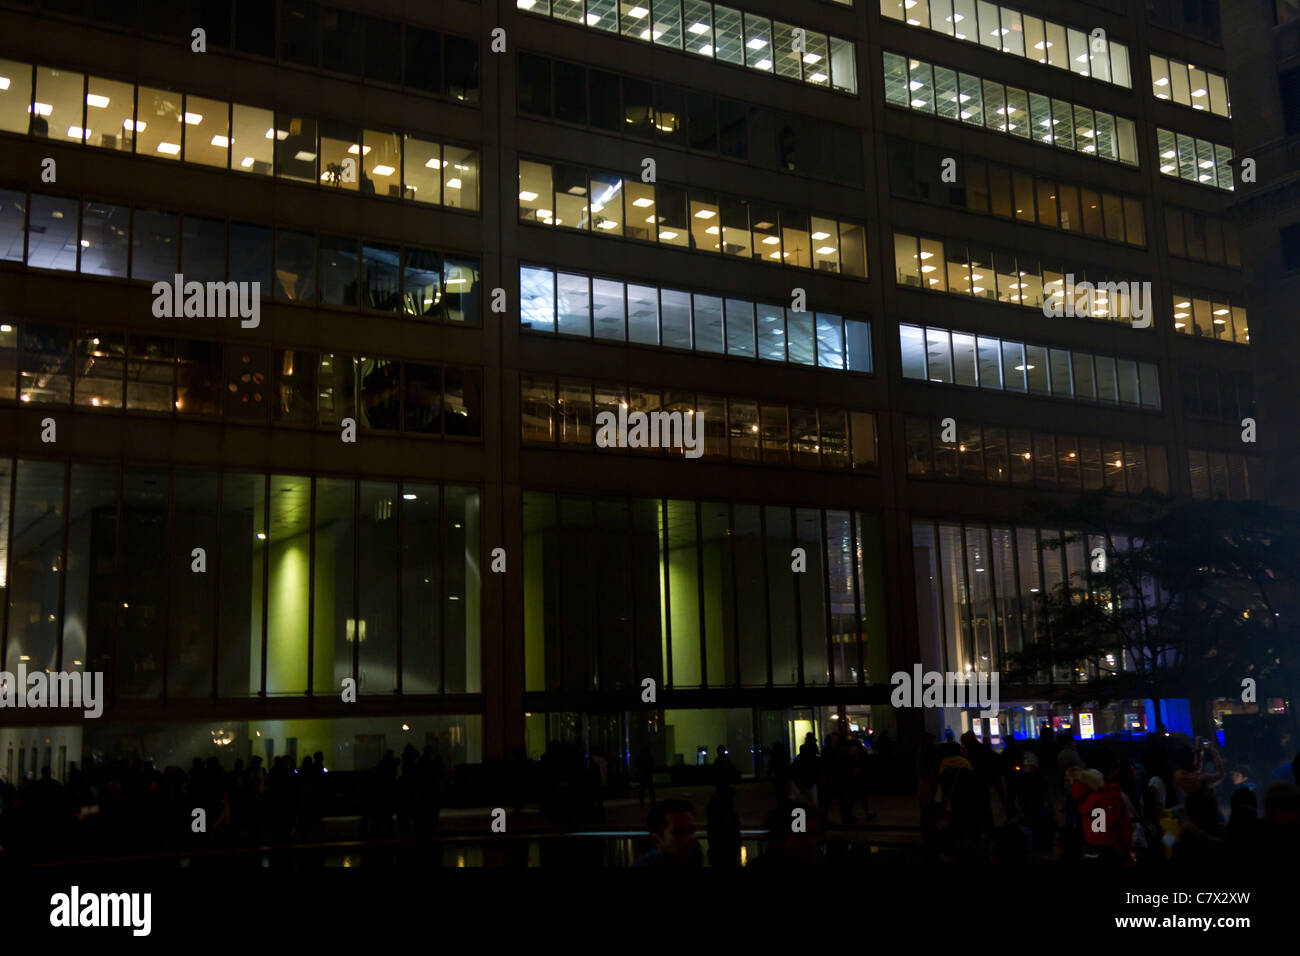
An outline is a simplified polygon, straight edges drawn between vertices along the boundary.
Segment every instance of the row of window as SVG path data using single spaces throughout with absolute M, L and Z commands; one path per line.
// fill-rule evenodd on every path
M 584 0 L 525 0 L 516 0 L 517 9 L 695 54 L 817 86 L 832 88 L 855 95 L 857 91 L 856 60 L 853 41 L 803 28 L 703 0 Z
M 713 96 L 708 93 L 591 68 L 578 64 L 521 52 L 518 62 L 518 109 L 521 114 L 559 120 L 603 131 L 736 159 L 766 168 L 861 185 L 863 180 L 861 130 L 809 116 Z
M 525 222 L 729 255 L 763 262 L 863 278 L 867 276 L 865 228 L 861 224 L 784 208 L 767 201 L 743 199 L 668 185 L 642 182 L 640 178 L 565 164 L 519 160 L 519 218 Z
M 182 41 L 188 50 L 193 28 L 204 28 L 207 48 L 274 58 L 291 65 L 318 68 L 386 84 L 401 84 L 409 91 L 444 95 L 466 103 L 479 102 L 478 41 L 424 29 L 409 24 L 300 0 L 43 0 L 42 12 L 87 17 L 96 22 L 162 37 L 173 43 Z
M 93 464 L 0 459 L 0 530 L 11 530 L 5 670 L 104 671 L 109 699 L 203 698 L 324 694 L 352 677 L 363 694 L 480 693 L 480 493 L 472 487 L 298 475 L 166 470 Z M 205 573 L 194 573 L 195 548 L 204 550 Z
M 1154 363 L 1047 347 L 944 329 L 899 325 L 903 378 L 1020 393 L 1159 410 L 1161 406 L 1158 370 Z
M 26 263 L 29 267 L 79 272 L 89 275 L 172 282 L 178 272 L 188 281 L 260 282 L 262 294 L 278 301 L 365 309 L 418 317 L 427 321 L 478 323 L 480 305 L 480 261 L 476 257 L 342 236 L 331 236 L 164 211 L 126 207 L 100 201 L 0 190 L 0 261 Z
M 1245 307 L 1227 302 L 1226 297 L 1218 296 L 1213 299 L 1176 291 L 1173 297 L 1174 328 L 1180 333 L 1230 342 L 1248 344 L 1250 339 Z
M 882 540 L 879 514 L 734 502 L 663 499 L 592 498 L 528 491 L 524 493 L 525 691 L 632 691 L 649 674 L 671 688 L 863 685 L 869 667 L 878 683 L 886 671 L 886 624 Z M 804 549 L 805 570 L 791 571 L 792 549 Z
M 1160 157 L 1160 172 L 1164 175 L 1229 191 L 1234 191 L 1232 166 L 1233 151 L 1230 146 L 1215 143 L 1157 127 L 1157 145 Z
M 1009 656 L 1047 638 L 1047 616 L 1041 600 L 1067 582 L 1074 591 L 1086 587 L 1094 548 L 1107 548 L 1107 537 L 1053 529 L 915 520 L 911 528 L 916 569 L 918 627 L 925 667 L 956 672 L 1006 670 Z M 1040 677 L 1066 682 L 1086 676 L 1065 665 L 1057 665 Z M 1111 538 L 1109 544 L 1127 551 L 1127 539 Z M 1088 673 L 1095 675 L 1095 662 Z
M 989 249 L 955 241 L 927 238 L 895 233 L 896 281 L 899 285 L 1014 304 L 1044 312 L 1049 308 L 1060 309 L 1066 316 L 1094 318 L 1132 324 L 1133 310 L 1127 283 L 1115 290 L 1115 300 L 1111 301 L 1108 290 L 1099 287 L 1107 281 L 1094 270 L 1081 267 L 1064 267 L 1058 262 L 1023 253 Z M 1085 290 L 1078 287 L 1087 280 L 1096 287 L 1090 304 Z M 1065 283 L 1068 275 L 1073 275 L 1075 289 L 1067 289 Z M 1145 308 L 1152 308 L 1154 304 L 1147 300 Z
M 1253 376 L 1248 372 L 1237 372 L 1197 363 L 1183 363 L 1180 368 L 1180 380 L 1184 410 L 1187 415 L 1240 425 L 1241 419 L 1255 415 Z
M 480 369 L 436 366 L 389 359 L 289 349 L 273 349 L 159 335 L 67 327 L 22 321 L 0 324 L 0 400 L 182 416 L 217 417 L 239 422 L 338 429 L 345 417 L 355 420 L 358 430 L 469 438 L 482 437 L 483 381 Z
M 1227 81 L 1223 75 L 1176 60 L 1152 53 L 1150 59 L 1153 94 L 1160 99 L 1167 100 L 1199 110 L 1207 110 L 1222 117 L 1232 117 Z
M 789 308 L 751 300 L 687 292 L 525 265 L 520 267 L 520 320 L 525 330 L 615 341 L 857 372 L 872 372 L 870 323 L 823 312 L 797 312 Z
M 901 140 L 889 141 L 890 189 L 897 196 L 941 202 L 971 211 L 1137 246 L 1146 246 L 1144 210 L 1141 198 L 1070 184 L 1029 171 L 996 164 L 924 144 Z M 942 182 L 942 161 L 949 157 L 957 160 L 957 183 Z
M 1125 44 L 1041 18 L 998 4 L 973 0 L 879 0 L 882 16 L 1016 56 L 1127 88 L 1131 87 L 1128 49 Z
M 356 192 L 471 210 L 479 209 L 480 155 L 476 149 L 441 143 L 399 131 L 364 129 L 355 123 L 321 119 L 23 63 L 0 60 L 0 130 L 101 148 L 325 186 Z
M 1246 500 L 1252 498 L 1252 472 L 1259 468 L 1253 459 L 1243 455 L 1202 450 L 1188 449 L 1190 486 L 1193 498 L 1200 499 L 1223 498 L 1234 500 Z
M 693 392 L 596 383 L 527 373 L 521 379 L 521 437 L 524 442 L 594 448 L 596 415 L 608 411 L 618 418 L 621 406 L 627 414 L 663 412 L 682 416 L 684 429 L 691 416 L 703 416 L 696 436 L 703 459 L 837 470 L 874 470 L 877 459 L 877 437 L 873 412 L 790 406 L 785 403 L 697 394 Z M 683 457 L 684 447 L 646 448 L 636 453 Z
M 1241 267 L 1239 236 L 1236 225 L 1223 217 L 1181 207 L 1165 205 L 1165 219 L 1168 250 L 1171 254 L 1219 265 Z
M 1139 164 L 1135 122 L 1130 119 L 1024 90 L 889 52 L 883 54 L 885 97 L 886 103 L 965 123 L 1135 167 Z
M 955 441 L 944 442 L 944 421 L 909 416 L 904 420 L 908 475 L 966 482 L 1035 486 L 1073 492 L 1109 489 L 1118 493 L 1136 495 L 1149 488 L 1164 494 L 1169 494 L 1167 452 L 1163 445 L 1040 432 L 957 421 Z

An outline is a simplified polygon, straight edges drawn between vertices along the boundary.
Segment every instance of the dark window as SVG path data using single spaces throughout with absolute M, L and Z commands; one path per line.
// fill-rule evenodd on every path
M 319 63 L 320 31 L 320 13 L 318 5 L 300 0 L 282 0 L 280 22 L 280 57 L 288 62 L 316 67 Z
M 367 78 L 389 83 L 397 84 L 401 82 L 401 27 L 399 23 L 368 17 L 365 21 L 364 54 L 364 73 Z
M 323 304 L 355 307 L 358 303 L 358 284 L 359 262 L 356 240 L 348 237 L 321 236 L 320 245 L 320 300 Z
M 833 130 L 833 177 L 837 180 L 861 185 L 863 176 L 862 144 L 860 131 L 854 127 L 836 126 Z
M 722 155 L 744 160 L 748 158 L 749 153 L 746 109 L 745 104 L 724 99 L 718 101 L 719 117 L 720 151 Z
M 749 106 L 747 110 L 747 122 L 749 134 L 749 145 L 748 158 L 751 163 L 768 168 L 783 169 L 780 159 L 779 132 L 778 124 L 772 110 L 765 107 Z
M 407 362 L 405 366 L 405 430 L 426 433 L 438 433 L 441 428 L 441 369 Z
M 322 66 L 327 69 L 358 76 L 362 74 L 362 17 L 346 11 L 325 7 L 320 18 L 322 43 Z
M 1283 227 L 1280 231 L 1280 236 L 1284 265 L 1287 270 L 1300 270 L 1300 223 Z
M 686 98 L 687 134 L 690 148 L 711 153 L 718 152 L 718 137 L 716 105 L 713 97 L 688 91 Z
M 587 120 L 586 85 L 585 68 L 577 64 L 558 61 L 554 64 L 555 88 L 555 119 L 585 125 Z
M 478 60 L 478 47 L 474 41 L 460 37 L 448 36 L 445 42 L 446 72 L 446 94 L 468 103 L 477 104 L 479 99 Z
M 440 48 L 440 34 L 408 26 L 406 30 L 405 43 L 405 86 L 433 93 L 441 93 Z
M 521 53 L 518 62 L 518 108 L 521 113 L 544 117 L 551 117 L 551 59 L 534 55 Z
M 226 224 L 224 220 L 185 216 L 183 220 L 181 250 L 182 254 L 181 271 L 187 278 L 204 282 L 225 280 L 227 243 L 226 236 Z
M 593 127 L 611 132 L 621 131 L 624 125 L 619 96 L 619 78 L 613 74 L 591 69 L 588 73 L 590 116 L 590 123 Z
M 362 255 L 362 303 L 364 307 L 381 311 L 398 312 L 400 306 L 399 283 L 400 270 L 399 266 L 400 250 L 397 246 L 364 243 Z
M 1279 80 L 1285 123 L 1285 130 L 1288 135 L 1300 132 L 1300 67 L 1286 72 L 1279 75 Z
M 231 41 L 232 0 L 199 0 L 198 23 L 206 32 L 206 46 L 212 48 L 230 48 Z
M 276 16 L 275 5 L 264 0 L 236 0 L 235 39 L 234 48 L 242 52 L 271 57 L 275 57 Z
M 269 295 L 271 291 L 271 231 L 269 227 L 232 222 L 230 228 L 229 277 L 231 281 L 260 282 L 262 295 Z
M 275 298 L 298 302 L 310 302 L 315 300 L 315 235 L 278 228 L 275 235 Z
M 145 32 L 171 38 L 184 38 L 187 48 L 191 30 L 195 24 L 198 13 L 197 3 L 173 0 L 142 0 L 140 21 Z M 84 15 L 86 5 L 85 0 L 61 0 L 57 2 L 47 1 L 41 5 L 47 10 Z

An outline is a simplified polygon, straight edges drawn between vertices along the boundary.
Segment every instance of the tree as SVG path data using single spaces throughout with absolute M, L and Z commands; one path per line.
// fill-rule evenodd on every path
M 1294 722 L 1300 655 L 1300 515 L 1259 502 L 1201 501 L 1176 504 L 1152 492 L 1136 499 L 1118 499 L 1103 491 L 1084 495 L 1066 507 L 1047 509 L 1044 520 L 1068 529 L 1060 546 L 1085 541 L 1089 568 L 1038 597 L 1047 636 L 1010 658 L 1011 681 L 1048 684 L 1054 698 L 1073 703 L 1140 698 L 1162 699 L 1189 697 L 1195 732 L 1209 737 L 1213 729 L 1211 702 L 1216 697 L 1242 697 L 1244 678 L 1255 680 L 1260 702 L 1269 697 L 1290 697 Z

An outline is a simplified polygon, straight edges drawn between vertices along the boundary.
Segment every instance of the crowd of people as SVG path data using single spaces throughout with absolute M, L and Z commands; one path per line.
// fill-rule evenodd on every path
M 1074 736 L 1043 726 L 1035 741 L 1007 740 L 1000 753 L 972 733 L 941 743 L 925 734 L 915 757 L 916 799 L 925 863 L 1024 865 L 1028 863 L 1091 864 L 1106 868 L 1221 867 L 1224 874 L 1253 871 L 1262 866 L 1293 866 L 1300 853 L 1300 754 L 1261 783 L 1246 764 L 1228 768 L 1213 741 L 1169 734 L 1162 725 L 1148 736 L 1137 760 L 1104 745 L 1089 747 L 1085 758 Z M 795 760 L 787 765 L 778 749 L 767 766 L 776 804 L 768 819 L 765 850 L 757 864 L 818 865 L 828 860 L 825 827 L 835 813 L 841 826 L 854 825 L 859 802 L 868 819 L 869 766 L 859 741 L 832 734 L 820 752 L 810 733 Z M 680 799 L 653 805 L 647 822 L 652 849 L 637 860 L 637 866 L 698 865 L 705 859 L 696 837 L 695 807 Z M 712 866 L 739 865 L 740 826 L 725 783 L 720 780 L 705 812 L 708 858 Z M 839 842 L 840 857 L 852 841 Z
M 171 765 L 160 772 L 151 761 L 92 761 L 83 766 L 71 764 L 66 784 L 55 779 L 48 766 L 18 787 L 0 780 L 0 858 L 27 860 L 147 854 L 202 845 L 208 847 L 251 846 L 313 840 L 321 834 L 325 814 L 339 805 L 337 788 L 331 785 L 323 753 L 317 752 L 298 763 L 289 756 L 274 757 L 268 769 L 261 756 L 235 760 L 232 769 L 224 769 L 216 758 L 194 759 L 188 771 Z M 438 825 L 446 774 L 443 761 L 430 744 L 421 753 L 408 744 L 399 758 L 388 750 L 375 767 L 359 778 L 359 837 L 377 839 L 432 833 Z
M 1055 734 L 1044 724 L 1036 741 L 1008 741 L 999 754 L 972 733 L 940 745 L 930 736 L 923 741 L 917 764 L 917 800 L 928 859 L 949 855 L 959 860 L 996 859 L 1003 862 L 1096 860 L 1106 865 L 1156 867 L 1171 864 L 1266 863 L 1295 853 L 1300 843 L 1300 790 L 1293 781 L 1300 768 L 1300 757 L 1263 788 L 1247 765 L 1227 768 L 1214 741 L 1169 734 L 1162 725 L 1148 735 L 1140 753 L 1130 756 L 1104 745 L 1090 747 L 1085 757 L 1072 733 Z
M 922 861 L 929 863 L 1095 863 L 1115 867 L 1218 865 L 1250 867 L 1300 856 L 1300 759 L 1259 776 L 1247 765 L 1227 765 L 1213 741 L 1168 734 L 1161 726 L 1132 748 L 1078 740 L 1044 725 L 1035 740 L 1005 740 L 1000 752 L 970 732 L 955 740 L 923 736 L 912 765 Z M 46 768 L 17 787 L 0 780 L 0 859 L 35 860 L 145 855 L 175 850 L 306 843 L 323 837 L 326 815 L 352 816 L 362 841 L 436 835 L 450 775 L 435 748 L 407 746 L 398 757 L 388 750 L 373 768 L 360 773 L 331 775 L 320 752 L 298 761 L 288 756 L 239 760 L 228 770 L 213 758 L 159 771 L 151 762 L 117 760 L 73 765 L 64 784 Z M 649 802 L 650 849 L 639 865 L 709 862 L 720 867 L 740 865 L 742 840 L 738 790 L 743 775 L 723 745 L 703 769 L 713 788 L 703 809 L 707 852 L 695 836 L 695 807 L 679 799 L 657 800 L 657 763 L 649 744 L 615 767 L 599 752 L 555 741 L 536 762 L 519 751 L 496 779 L 516 812 L 536 803 L 547 823 L 562 830 L 605 822 L 605 800 L 611 792 Z M 827 826 L 850 828 L 874 819 L 873 795 L 908 787 L 906 759 L 884 735 L 829 734 L 821 747 L 810 732 L 792 760 L 781 741 L 767 748 L 755 768 L 766 783 L 747 792 L 749 812 L 770 810 L 759 865 L 812 864 L 853 853 L 855 837 L 841 832 L 827 844 Z

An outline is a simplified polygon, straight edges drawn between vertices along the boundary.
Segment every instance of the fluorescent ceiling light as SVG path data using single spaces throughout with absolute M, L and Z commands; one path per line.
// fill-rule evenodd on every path
M 633 201 L 633 205 L 637 207 L 648 207 L 654 205 L 654 201 L 655 200 L 643 197 Z
M 228 148 L 230 141 L 227 137 L 220 135 L 214 135 L 210 141 L 211 145 L 221 148 Z
M 649 12 L 647 9 L 640 6 L 635 6 L 627 11 L 627 14 L 634 19 L 640 19 L 646 17 Z
M 526 202 L 530 202 L 538 198 L 538 193 L 525 190 L 518 193 L 519 199 Z
M 445 184 L 447 189 L 455 189 L 459 190 L 462 186 L 462 181 L 458 178 L 454 178 L 447 180 Z
M 295 154 L 294 159 L 299 161 L 308 162 L 314 161 L 316 158 L 316 153 L 300 150 Z
M 166 142 L 158 143 L 157 150 L 159 152 L 168 155 L 177 155 L 180 151 L 180 145 Z
M 715 210 L 705 209 L 701 209 L 695 213 L 695 217 L 707 220 L 713 218 L 716 214 Z
M 688 27 L 688 31 L 693 34 L 698 35 L 708 33 L 711 27 L 701 22 L 697 22 L 692 24 Z
M 184 115 L 184 122 L 189 125 L 201 125 L 203 118 L 202 114 L 186 112 Z
M 395 168 L 385 164 L 378 164 L 372 169 L 372 173 L 377 176 L 390 176 L 395 172 Z
M 109 97 L 98 94 L 87 94 L 86 99 L 87 105 L 97 108 L 104 108 L 108 106 L 110 102 Z
M 766 40 L 756 37 L 749 40 L 746 45 L 749 49 L 757 50 L 761 49 L 768 44 Z

